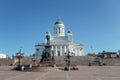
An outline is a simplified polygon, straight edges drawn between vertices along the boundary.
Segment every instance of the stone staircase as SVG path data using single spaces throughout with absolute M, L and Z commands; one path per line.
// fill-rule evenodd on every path
M 78 65 L 85 66 L 89 64 L 90 58 L 86 56 L 73 56 L 75 57 L 71 57 L 71 65 L 74 66 Z M 108 66 L 120 66 L 120 58 L 116 58 L 114 59 L 102 59 L 102 63 L 106 63 Z M 58 56 L 56 56 L 55 59 L 56 66 L 65 66 L 66 64 L 64 60 L 64 57 Z M 0 59 L 0 66 L 8 66 L 13 63 L 13 59 Z M 28 65 L 34 62 L 32 62 L 32 57 L 24 57 L 22 60 L 23 65 Z M 36 63 L 40 63 L 40 58 L 37 58 L 37 59 Z
M 0 66 L 7 66 L 12 65 L 13 61 L 12 59 L 0 59 Z

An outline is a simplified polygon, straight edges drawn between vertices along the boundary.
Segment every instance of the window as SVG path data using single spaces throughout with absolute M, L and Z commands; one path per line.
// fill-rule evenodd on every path
M 54 29 L 55 33 L 56 35 L 57 33 L 57 28 Z
M 57 31 L 56 29 L 56 33 L 57 35 Z
M 39 51 L 38 47 L 36 50 L 37 51 Z

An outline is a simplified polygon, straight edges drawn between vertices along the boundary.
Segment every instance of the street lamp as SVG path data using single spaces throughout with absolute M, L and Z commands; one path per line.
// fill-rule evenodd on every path
M 21 52 L 21 48 L 20 50 L 17 54 L 16 52 L 16 58 L 18 58 L 18 67 L 22 66 L 21 65 L 21 60 L 24 56 L 23 57 L 24 53 Z
M 32 61 L 34 64 L 35 66 L 36 64 L 36 56 L 34 55 L 32 59 Z
M 75 54 L 73 53 L 70 54 L 70 53 L 69 49 L 67 53 L 65 53 L 65 58 L 64 59 L 66 63 L 66 65 L 65 70 L 71 71 L 70 70 L 70 61 L 71 57 Z

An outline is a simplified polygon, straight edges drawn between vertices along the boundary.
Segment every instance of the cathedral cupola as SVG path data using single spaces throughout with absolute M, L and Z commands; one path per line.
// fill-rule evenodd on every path
M 58 24 L 64 24 L 59 18 L 58 19 L 55 23 L 55 25 Z
M 55 22 L 54 27 L 54 32 L 55 36 L 65 36 L 65 32 L 64 28 L 65 28 L 64 24 L 59 17 L 58 20 Z
M 69 30 L 67 33 L 68 37 L 68 41 L 72 42 L 72 31 Z

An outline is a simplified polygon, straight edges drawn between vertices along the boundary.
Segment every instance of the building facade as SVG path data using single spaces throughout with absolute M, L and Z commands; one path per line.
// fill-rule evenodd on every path
M 65 26 L 63 22 L 59 19 L 54 23 L 54 35 L 52 36 L 50 32 L 46 32 L 49 33 L 50 37 L 50 44 L 52 47 L 53 52 L 54 50 L 55 56 L 64 56 L 66 52 L 67 53 L 69 51 L 70 51 L 70 55 L 78 56 L 82 56 L 83 54 L 83 45 L 81 44 L 75 43 L 73 42 L 72 33 L 69 29 L 68 33 L 67 31 L 67 35 L 65 35 Z M 36 45 L 35 46 L 36 52 L 34 53 L 38 56 L 41 55 L 44 49 L 44 47 L 46 43 L 46 39 L 45 38 L 45 43 L 40 43 Z
M 0 53 L 0 59 L 7 58 L 7 55 L 2 53 Z
M 117 58 L 118 57 L 117 52 L 108 52 L 104 51 L 100 53 L 99 52 L 98 56 L 104 58 Z

